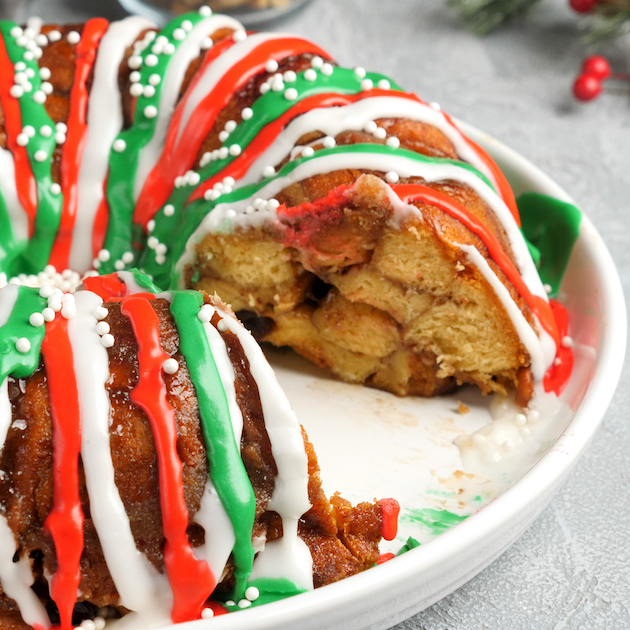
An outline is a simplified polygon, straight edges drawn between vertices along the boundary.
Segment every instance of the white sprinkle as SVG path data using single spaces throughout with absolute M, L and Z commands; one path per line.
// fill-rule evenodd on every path
M 34 101 L 39 104 L 44 104 L 46 101 L 46 95 L 42 90 L 38 90 L 34 92 L 33 97 L 33 101 Z
M 60 184 L 59 184 L 55 182 L 51 184 L 50 191 L 53 195 L 58 195 L 60 194 L 62 190 Z
M 214 611 L 210 608 L 204 608 L 201 612 L 201 618 L 204 619 L 208 619 L 213 617 L 214 615 Z
M 95 630 L 104 630 L 106 623 L 105 619 L 100 616 L 98 616 L 94 618 Z
M 109 334 L 106 334 L 101 337 L 101 341 L 102 345 L 106 348 L 111 348 L 114 344 L 115 341 L 113 335 L 108 333 Z
M 150 75 L 148 80 L 150 85 L 155 86 L 159 85 L 161 81 L 161 78 L 159 74 L 155 73 Z
M 204 5 L 200 7 L 198 11 L 200 15 L 204 17 L 208 17 L 212 15 L 212 11 L 210 7 L 206 5 Z
M 371 90 L 373 87 L 373 81 L 370 79 L 363 79 L 361 82 L 361 89 L 365 91 Z
M 147 222 L 147 232 L 150 233 L 155 229 L 155 220 L 152 219 Z
M 51 137 L 53 130 L 49 125 L 43 125 L 40 129 L 40 134 L 44 137 L 49 138 L 47 137 Z
M 144 88 L 143 92 L 143 96 L 146 98 L 151 98 L 154 96 L 156 91 L 154 86 L 150 85 L 146 85 Z
M 208 50 L 213 47 L 214 43 L 211 37 L 205 37 L 202 41 L 200 45 L 200 50 L 204 50 L 202 51 Z
M 156 107 L 152 105 L 149 105 L 144 108 L 144 114 L 147 118 L 151 119 L 156 117 L 158 113 L 158 111 Z
M 72 31 L 67 34 L 67 39 L 70 44 L 75 45 L 79 43 L 81 39 L 81 35 L 76 31 Z
M 10 35 L 15 38 L 17 38 L 23 35 L 23 30 L 22 28 L 18 26 L 13 26 L 10 31 Z
M 16 141 L 18 145 L 24 147 L 28 145 L 29 141 L 29 137 L 24 133 L 21 133 L 17 135 Z
M 366 70 L 362 67 L 358 66 L 354 69 L 354 73 L 357 78 L 357 79 L 361 79 L 365 78 L 366 74 Z
M 263 177 L 267 178 L 273 176 L 277 173 L 275 169 L 272 165 L 268 165 L 263 168 L 262 173 Z
M 400 146 L 400 140 L 396 137 L 392 136 L 387 139 L 386 144 L 388 146 L 394 148 L 399 148 Z
M 189 20 L 185 20 L 181 22 L 181 27 L 184 31 L 189 32 L 192 30 L 193 26 L 192 22 Z
M 174 54 L 175 50 L 175 45 L 169 42 L 164 47 L 164 51 L 163 51 L 165 55 L 170 55 Z
M 368 133 L 369 133 L 373 134 L 378 128 L 378 127 L 375 121 L 368 121 L 364 126 L 364 130 Z
M 14 75 L 14 83 L 20 85 L 26 83 L 28 80 L 27 74 L 23 72 L 19 72 Z
M 519 426 L 524 426 L 527 422 L 527 418 L 524 414 L 520 413 L 515 415 L 515 419 L 514 417 L 515 423 Z
M 253 115 L 253 111 L 251 108 L 247 107 L 241 111 L 241 116 L 243 120 L 247 120 L 251 119 Z
M 29 42 L 28 38 L 24 35 L 20 36 L 16 39 L 16 44 L 21 47 L 26 47 L 28 42 Z
M 434 110 L 439 111 L 441 110 L 441 106 L 436 102 L 432 102 L 429 104 Z
M 128 264 L 132 263 L 134 259 L 134 255 L 132 252 L 128 251 L 123 253 L 122 257 L 122 261 L 123 263 Z
M 25 354 L 31 350 L 31 343 L 27 338 L 23 337 L 17 340 L 15 346 L 18 352 Z
M 561 341 L 561 345 L 566 348 L 570 348 L 573 347 L 574 343 L 573 339 L 569 336 L 564 336 Z
M 141 67 L 142 63 L 142 59 L 141 56 L 137 55 L 133 55 L 129 58 L 128 62 L 128 66 L 133 69 L 137 69 Z
M 46 67 L 42 67 L 39 71 L 40 76 L 42 80 L 46 81 L 50 79 L 51 77 L 51 73 L 50 69 Z
M 142 85 L 139 83 L 132 83 L 129 89 L 130 94 L 134 97 L 138 97 L 143 94 L 144 89 Z
M 266 94 L 269 90 L 270 89 L 270 85 L 266 82 L 262 84 L 261 85 L 259 89 L 261 95 L 262 95 Z
M 285 86 L 281 76 L 279 75 L 275 75 L 271 83 L 271 89 L 276 92 L 279 92 L 283 90 Z
M 298 96 L 298 91 L 294 88 L 288 88 L 284 93 L 284 98 L 287 100 L 291 101 L 296 100 Z
M 55 316 L 55 312 L 52 308 L 48 307 L 45 307 L 42 312 L 43 317 L 46 322 L 50 322 L 54 320 Z
M 218 322 L 217 327 L 217 329 L 221 332 L 226 333 L 229 329 L 227 322 L 226 322 L 222 319 Z
M 39 312 L 33 312 L 29 318 L 29 322 L 32 326 L 36 327 L 39 327 L 43 325 L 45 320 L 44 319 L 43 314 Z
M 222 130 L 218 135 L 219 141 L 223 143 L 229 137 L 229 133 L 225 130 Z
M 207 201 L 214 201 L 219 198 L 222 194 L 218 191 L 214 190 L 206 190 L 204 194 L 204 199 Z
M 233 40 L 236 42 L 240 42 L 244 41 L 247 37 L 247 34 L 245 30 L 238 30 L 234 32 L 233 36 Z
M 173 37 L 176 41 L 180 41 L 184 40 L 186 36 L 186 32 L 181 28 L 176 28 L 173 32 Z
M 153 67 L 157 65 L 159 60 L 158 61 L 158 57 L 154 54 L 150 54 L 146 56 L 145 60 L 145 64 L 149 67 Z
M 56 124 L 56 130 L 64 134 L 66 134 L 68 130 L 68 128 L 66 124 L 62 122 L 60 122 Z
M 34 58 L 34 54 L 30 51 L 24 52 L 23 59 L 27 61 L 32 61 Z
M 386 79 L 380 79 L 377 84 L 378 88 L 385 90 L 389 90 L 391 86 L 390 82 Z
M 250 606 L 251 606 L 252 602 L 246 599 L 243 599 L 238 602 L 238 607 L 242 609 L 247 608 Z
M 283 75 L 283 80 L 287 83 L 291 83 L 296 81 L 297 77 L 296 73 L 294 71 L 290 70 L 286 71 Z
M 231 120 L 227 121 L 224 128 L 230 133 L 236 129 L 237 125 L 237 124 L 234 120 Z
M 198 315 L 199 320 L 205 323 L 211 320 L 213 314 L 213 310 L 211 306 L 204 304 L 200 309 Z
M 48 158 L 48 154 L 43 150 L 37 150 L 34 155 L 34 159 L 38 162 L 44 162 Z
M 188 185 L 193 186 L 195 186 L 199 184 L 200 180 L 200 174 L 194 171 L 188 171 L 186 174 L 186 178 Z
M 165 216 L 173 216 L 175 212 L 175 206 L 171 204 L 167 204 L 164 208 L 163 212 Z
M 384 140 L 387 136 L 387 133 L 385 129 L 378 127 L 374 133 L 374 136 L 378 139 Z
M 555 366 L 559 366 L 562 362 L 560 358 L 558 357 L 557 356 L 554 360 L 553 365 Z
M 553 290 L 552 286 L 548 284 L 544 284 L 544 289 L 547 294 L 551 294 Z
M 265 70 L 269 73 L 274 73 L 278 71 L 279 65 L 277 61 L 273 59 L 271 59 L 266 63 L 265 68 Z
M 116 262 L 115 260 L 114 266 L 115 270 L 120 271 L 124 270 L 125 269 L 125 265 L 122 260 L 117 260 Z
M 332 64 L 328 63 L 326 63 L 322 65 L 321 69 L 321 73 L 325 75 L 326 76 L 331 76 L 333 73 L 334 68 L 333 68 Z
M 179 365 L 177 361 L 173 358 L 168 358 L 170 359 L 165 360 L 162 367 L 164 372 L 171 375 L 176 373 L 179 369 Z
M 60 32 L 61 31 L 55 30 L 48 32 L 48 38 L 50 42 L 55 42 L 61 39 L 62 36 Z
M 311 61 L 311 67 L 317 69 L 321 68 L 324 63 L 323 59 L 319 56 L 314 56 Z
M 322 144 L 323 144 L 325 148 L 332 148 L 336 146 L 336 141 L 333 137 L 329 136 L 325 136 L 322 140 Z
M 111 255 L 108 249 L 101 249 L 98 253 L 97 255 L 98 259 L 102 262 L 108 262 L 110 259 Z
M 39 293 L 39 294 L 42 298 L 47 299 L 51 296 L 54 291 L 53 287 L 51 285 L 45 284 L 40 288 Z
M 388 173 L 387 171 L 385 178 L 388 183 L 393 184 L 397 183 L 400 179 L 399 174 L 393 171 L 389 171 Z
M 95 309 L 94 314 L 93 312 L 94 316 L 97 320 L 102 320 L 106 318 L 109 312 L 107 308 L 103 306 L 100 306 Z
M 277 199 L 273 198 L 267 201 L 267 205 L 268 209 L 272 211 L 276 211 L 279 207 L 280 203 Z
M 232 144 L 229 148 L 229 153 L 230 155 L 235 157 L 240 155 L 242 150 L 240 146 L 237 144 Z
M 311 157 L 313 156 L 315 152 L 313 148 L 309 146 L 307 146 L 303 148 L 302 152 L 302 156 L 305 157 Z
M 59 132 L 58 131 L 55 135 L 55 139 L 56 143 L 60 145 L 65 143 L 66 139 L 66 137 L 65 133 Z
M 141 75 L 139 71 L 135 70 L 134 71 L 130 73 L 129 78 L 131 83 L 137 83 L 141 80 Z
M 123 139 L 119 138 L 114 141 L 113 146 L 113 150 L 118 153 L 123 152 L 126 148 L 126 141 Z
M 316 80 L 317 79 L 317 75 L 316 71 L 312 68 L 308 68 L 304 73 L 304 77 L 306 81 L 312 82 Z
M 91 619 L 86 619 L 81 622 L 80 627 L 83 630 L 96 630 L 96 626 L 95 622 Z
M 252 602 L 258 599 L 260 595 L 259 589 L 255 586 L 251 586 L 246 589 L 245 593 L 245 597 Z
M 18 85 L 13 85 L 10 89 L 9 94 L 13 97 L 17 99 L 21 98 L 23 95 L 23 88 Z

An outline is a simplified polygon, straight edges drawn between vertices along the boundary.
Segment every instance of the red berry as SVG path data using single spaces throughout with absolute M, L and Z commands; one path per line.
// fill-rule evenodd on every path
M 584 60 L 582 67 L 582 73 L 595 76 L 602 80 L 603 80 L 609 77 L 611 73 L 610 65 L 607 59 L 598 55 L 592 55 Z
M 602 92 L 602 86 L 600 78 L 592 74 L 581 74 L 574 83 L 573 88 L 574 97 L 582 101 L 589 101 L 594 99 Z
M 569 4 L 573 10 L 579 13 L 587 13 L 591 11 L 597 3 L 598 0 L 569 0 Z

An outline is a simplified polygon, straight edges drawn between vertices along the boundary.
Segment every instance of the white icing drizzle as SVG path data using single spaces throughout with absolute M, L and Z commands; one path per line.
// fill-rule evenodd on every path
M 457 128 L 450 124 L 443 113 L 426 104 L 403 97 L 389 96 L 381 96 L 363 99 L 345 106 L 314 108 L 292 120 L 274 140 L 270 147 L 261 154 L 239 181 L 239 186 L 260 181 L 262 171 L 265 166 L 279 164 L 294 147 L 299 138 L 309 132 L 316 130 L 333 137 L 346 130 L 362 130 L 368 122 L 381 118 L 404 118 L 424 123 L 433 126 L 443 133 L 452 143 L 458 156 L 476 168 L 485 175 L 494 183 L 494 177 L 490 169 Z
M 119 66 L 123 59 L 126 48 L 132 45 L 142 31 L 155 26 L 152 22 L 140 17 L 130 17 L 110 24 L 100 43 L 94 68 L 94 78 L 89 98 L 87 115 L 88 127 L 84 149 L 79 169 L 77 194 L 78 204 L 69 260 L 69 264 L 72 269 L 83 272 L 91 268 L 92 258 L 92 232 L 97 211 L 104 195 L 103 186 L 108 173 L 110 149 L 123 124 L 123 117 L 120 92 L 118 82 Z
M 282 518 L 283 538 L 266 545 L 256 558 L 251 579 L 258 577 L 287 578 L 306 590 L 313 589 L 312 558 L 306 544 L 298 536 L 298 520 L 311 506 L 308 496 L 308 461 L 299 423 L 293 411 L 261 349 L 250 333 L 231 317 L 217 309 L 230 331 L 236 335 L 249 361 L 251 373 L 257 384 L 272 452 L 278 471 L 272 496 L 267 508 L 276 511 Z
M 555 343 L 539 324 L 540 337 L 526 319 L 518 306 L 514 301 L 505 285 L 501 282 L 484 257 L 474 246 L 458 244 L 459 248 L 466 254 L 470 262 L 479 270 L 490 285 L 506 311 L 520 339 L 530 356 L 532 373 L 537 381 L 542 380 L 546 371 L 551 365 L 556 353 Z
M 28 624 L 32 625 L 36 623 L 47 629 L 52 625 L 44 607 L 31 588 L 34 578 L 29 559 L 23 555 L 16 564 L 12 560 L 18 548 L 14 535 L 4 514 L 0 514 L 0 584 L 5 594 L 16 602 L 23 620 Z M 12 409 L 8 393 L 8 379 L 5 379 L 0 386 L 0 453 L 2 452 L 12 420 Z M 16 303 L 19 289 L 17 285 L 9 284 L 0 291 L 0 326 L 6 324 Z
M 270 40 L 282 39 L 286 36 L 280 34 L 258 33 L 248 37 L 244 40 L 237 42 L 206 67 L 194 86 L 187 98 L 177 134 L 176 145 L 185 137 L 184 132 L 189 121 L 197 108 L 207 95 L 211 93 L 222 78 L 233 66 L 255 50 L 260 45 Z
M 16 183 L 15 161 L 12 154 L 9 150 L 0 147 L 0 172 L 2 175 L 0 178 L 0 194 L 4 200 L 14 239 L 19 243 L 28 239 L 29 222 L 27 214 L 21 204 L 18 197 Z
M 115 482 L 115 476 L 110 447 L 109 429 L 111 421 L 109 395 L 105 386 L 110 373 L 108 355 L 96 330 L 97 319 L 94 313 L 103 303 L 99 296 L 89 291 L 80 291 L 75 294 L 77 314 L 68 321 L 68 335 L 71 342 L 82 416 L 82 439 L 81 454 L 90 502 L 91 517 L 98 535 L 107 566 L 119 594 L 122 605 L 138 613 L 140 617 L 148 622 L 161 617 L 171 609 L 172 594 L 166 577 L 159 574 L 146 557 L 136 547 L 129 520 Z
M 180 90 L 190 63 L 199 55 L 202 42 L 210 34 L 222 28 L 243 29 L 242 25 L 232 18 L 220 15 L 213 15 L 198 22 L 192 30 L 180 44 L 170 60 L 163 82 L 154 134 L 145 147 L 140 152 L 137 171 L 134 184 L 134 198 L 137 200 L 149 174 L 155 166 L 161 154 L 173 113 L 179 97 Z
M 137 283 L 136 278 L 132 272 L 126 271 L 118 271 L 117 275 L 120 281 L 125 285 L 126 289 L 126 295 L 129 295 L 141 293 L 146 293 L 148 290 Z
M 192 519 L 204 528 L 206 535 L 204 544 L 194 550 L 197 558 L 207 561 L 217 579 L 222 574 L 235 543 L 234 530 L 223 505 L 210 478 L 208 478 L 201 501 L 200 508 Z M 243 417 L 236 398 L 234 369 L 227 353 L 225 342 L 220 334 L 211 323 L 204 321 L 203 325 L 210 347 L 211 353 L 215 361 L 226 397 L 236 443 L 240 447 L 243 424 Z M 203 308 L 210 309 L 210 304 Z

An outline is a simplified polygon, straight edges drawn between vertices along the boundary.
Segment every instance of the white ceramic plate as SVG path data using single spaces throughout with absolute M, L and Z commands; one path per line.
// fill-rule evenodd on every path
M 326 492 L 338 490 L 353 502 L 391 496 L 401 501 L 399 539 L 382 550 L 397 550 L 410 534 L 423 543 L 420 547 L 359 575 L 303 595 L 207 621 L 199 621 L 177 626 L 175 630 L 238 630 L 342 628 L 389 628 L 442 598 L 473 577 L 509 547 L 537 517 L 560 486 L 594 434 L 608 406 L 619 378 L 625 351 L 626 315 L 620 282 L 609 254 L 589 220 L 585 216 L 561 289 L 560 298 L 570 312 L 570 334 L 574 341 L 575 367 L 569 384 L 561 398 L 565 407 L 553 418 L 542 418 L 525 458 L 507 457 L 493 467 L 494 474 L 471 474 L 452 441 L 460 434 L 470 434 L 489 422 L 488 401 L 470 389 L 439 399 L 398 398 L 385 393 L 333 381 L 294 355 L 275 351 L 270 358 L 285 389 L 318 452 Z M 507 147 L 463 123 L 463 130 L 490 152 L 505 172 L 517 195 L 532 190 L 571 202 L 567 194 L 537 168 Z M 454 520 L 471 516 L 438 536 L 434 535 L 444 521 L 441 515 Z M 471 411 L 463 416 L 457 409 L 461 399 Z

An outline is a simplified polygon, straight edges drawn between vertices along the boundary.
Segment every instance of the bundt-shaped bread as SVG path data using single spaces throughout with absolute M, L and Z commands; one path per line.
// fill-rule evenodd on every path
M 177 18 L 158 33 L 146 20 L 133 17 L 111 25 L 99 19 L 68 27 L 2 25 L 0 100 L 4 114 L 3 159 L 7 165 L 1 186 L 14 234 L 3 234 L 2 269 L 8 275 L 39 272 L 48 262 L 59 269 L 111 271 L 140 266 L 163 288 L 195 287 L 221 294 L 261 340 L 290 347 L 345 380 L 373 385 L 399 394 L 433 395 L 461 383 L 474 383 L 487 392 L 516 387 L 523 402 L 531 396 L 533 379 L 540 380 L 552 365 L 558 343 L 556 327 L 545 293 L 519 229 L 519 217 L 509 185 L 492 160 L 438 109 L 405 92 L 382 75 L 337 67 L 324 50 L 301 38 L 270 34 L 247 34 L 236 21 L 204 10 Z
M 121 271 L 118 275 L 86 279 L 85 288 L 73 294 L 9 285 L 0 291 L 2 390 L 0 436 L 0 626 L 7 628 L 2 611 L 36 627 L 49 628 L 53 601 L 63 628 L 69 628 L 77 595 L 89 615 L 105 605 L 128 612 L 144 625 L 197 619 L 211 594 L 247 603 L 253 585 L 267 601 L 276 594 L 309 590 L 363 570 L 376 563 L 383 521 L 382 504 L 362 504 L 355 509 L 336 495 L 330 502 L 322 492 L 315 454 L 255 341 L 221 302 L 194 291 L 155 294 L 144 277 Z

